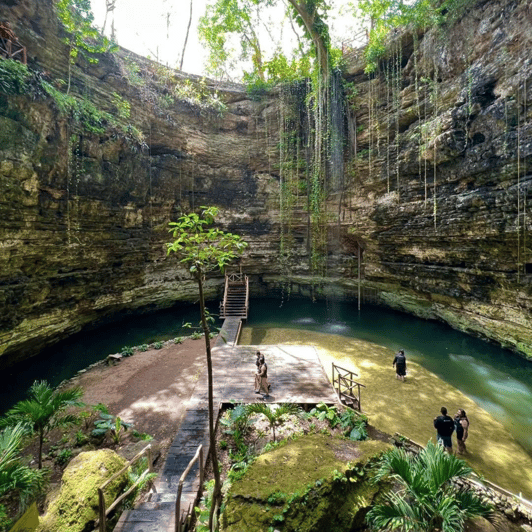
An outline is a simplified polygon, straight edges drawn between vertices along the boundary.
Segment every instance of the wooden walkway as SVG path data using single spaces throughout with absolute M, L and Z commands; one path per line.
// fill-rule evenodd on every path
M 240 403 L 266 402 L 273 403 L 294 403 L 304 405 L 314 405 L 322 401 L 329 404 L 338 403 L 338 399 L 327 377 L 315 348 L 311 346 L 285 346 L 281 345 L 259 346 L 235 346 L 240 328 L 240 318 L 227 318 L 213 350 L 213 380 L 215 413 L 217 418 L 221 405 L 233 402 Z M 138 508 L 123 513 L 113 532 L 174 532 L 176 494 L 180 477 L 195 453 L 199 445 L 203 445 L 205 461 L 207 459 L 209 446 L 208 429 L 208 389 L 207 372 L 204 371 L 189 402 L 185 418 L 170 449 L 164 466 L 155 483 L 156 493 L 151 494 L 149 502 L 141 504 Z M 266 398 L 254 393 L 255 354 L 258 349 L 264 354 L 268 367 L 268 378 L 271 384 L 270 396 Z M 199 489 L 199 468 L 196 463 L 183 486 L 181 508 L 186 510 L 190 505 L 194 506 Z

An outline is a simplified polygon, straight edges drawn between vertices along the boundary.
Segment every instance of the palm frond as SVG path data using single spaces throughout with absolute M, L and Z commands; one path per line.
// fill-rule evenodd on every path
M 375 505 L 368 513 L 366 517 L 366 521 L 372 529 L 381 530 L 403 532 L 427 532 L 424 518 L 419 512 L 419 507 L 413 504 L 409 504 L 401 495 L 392 492 L 388 495 L 386 503 Z

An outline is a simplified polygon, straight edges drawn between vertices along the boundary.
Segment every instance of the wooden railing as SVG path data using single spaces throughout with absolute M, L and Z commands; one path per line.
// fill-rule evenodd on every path
M 151 451 L 151 444 L 149 444 L 126 464 L 120 471 L 116 473 L 98 488 L 99 506 L 99 519 L 97 522 L 98 528 L 93 531 L 95 532 L 106 532 L 106 518 L 109 513 L 116 508 L 118 504 L 134 490 L 137 486 L 153 469 Z M 146 454 L 148 461 L 148 467 L 130 488 L 116 499 L 107 509 L 103 490 L 114 480 L 123 473 L 134 463 L 140 459 L 140 458 Z
M 245 312 L 245 318 L 247 321 L 248 316 L 249 304 L 249 279 L 246 275 L 245 279 L 246 285 L 246 293 Z
M 203 457 L 203 448 L 201 444 L 197 450 L 195 455 L 189 463 L 186 469 L 181 476 L 179 481 L 175 506 L 175 532 L 181 532 L 184 530 L 184 526 L 187 522 L 192 511 L 190 505 L 182 517 L 181 515 L 181 501 L 182 487 L 184 482 L 195 462 L 199 460 L 200 479 L 199 477 L 200 485 L 200 490 L 202 486 L 204 474 L 203 467 L 204 462 Z
M 8 59 L 14 59 L 18 60 L 24 64 L 27 64 L 26 48 L 18 43 L 6 38 L 0 37 L 0 55 Z
M 359 377 L 356 373 L 336 365 L 332 362 L 332 375 L 333 387 L 336 391 L 341 402 L 350 406 L 356 410 L 361 411 L 361 387 L 365 388 L 365 385 L 355 381 L 353 377 Z M 354 390 L 356 386 L 356 395 Z

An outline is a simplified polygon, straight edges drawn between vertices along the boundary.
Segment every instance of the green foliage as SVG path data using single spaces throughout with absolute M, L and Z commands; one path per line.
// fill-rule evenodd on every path
M 180 217 L 178 222 L 170 222 L 170 231 L 175 238 L 174 242 L 167 244 L 167 253 L 176 252 L 181 258 L 180 262 L 188 265 L 192 274 L 196 277 L 200 276 L 209 271 L 216 269 L 224 270 L 225 266 L 241 254 L 247 245 L 240 236 L 225 232 L 216 228 L 207 228 L 213 224 L 218 211 L 217 207 L 201 207 L 203 218 L 194 213 Z
M 143 352 L 147 351 L 149 347 L 148 346 L 147 344 L 142 344 L 138 346 L 137 347 L 138 351 Z
M 220 98 L 218 91 L 209 89 L 206 82 L 205 78 L 201 78 L 198 83 L 188 79 L 178 81 L 174 88 L 174 94 L 177 99 L 186 101 L 191 104 L 206 110 L 213 110 L 217 112 L 221 115 L 227 110 L 227 106 L 225 104 Z
M 271 428 L 274 442 L 276 441 L 275 427 L 279 425 L 286 416 L 293 415 L 299 417 L 303 417 L 303 412 L 298 405 L 291 403 L 284 403 L 272 408 L 268 405 L 263 403 L 253 403 L 246 406 L 246 412 L 248 415 L 255 414 L 262 414 L 267 418 Z
M 196 340 L 202 338 L 203 334 L 201 332 L 197 331 L 194 331 L 190 336 L 191 339 Z
M 128 119 L 130 116 L 131 107 L 129 102 L 123 98 L 117 93 L 113 91 L 113 103 L 117 110 L 118 116 L 123 119 Z
M 107 414 L 109 414 L 108 406 L 102 403 L 98 403 L 98 404 L 93 406 L 93 410 L 99 412 Z
M 160 341 L 156 341 L 158 342 L 154 342 L 153 347 L 153 348 L 158 350 L 163 348 L 164 344 L 164 342 Z
M 105 434 L 110 434 L 111 438 L 114 443 L 119 444 L 121 440 L 124 431 L 127 431 L 132 425 L 132 424 L 124 422 L 119 416 L 115 417 L 113 415 L 100 412 L 100 419 L 95 421 L 95 429 L 91 432 L 92 436 L 99 437 L 107 435 Z
M 331 428 L 335 428 L 339 425 L 346 436 L 353 440 L 358 441 L 367 439 L 367 432 L 366 428 L 368 420 L 366 416 L 358 414 L 352 410 L 348 409 L 339 412 L 335 405 L 329 406 L 321 402 L 309 412 L 308 417 L 314 417 L 321 421 L 327 420 Z
M 133 429 L 132 433 L 134 437 L 140 440 L 145 441 L 149 441 L 153 440 L 153 436 L 149 435 L 151 434 L 143 433 L 139 433 L 138 431 L 134 430 Z
M 271 1 L 264 2 L 241 0 L 218 0 L 207 5 L 205 13 L 200 19 L 198 29 L 199 36 L 209 50 L 208 71 L 218 77 L 224 76 L 234 55 L 238 55 L 241 61 L 251 60 L 258 75 L 262 78 L 264 69 L 259 36 L 256 31 L 260 24 L 261 4 L 271 4 Z M 239 51 L 235 54 L 232 49 L 233 40 L 231 36 L 237 37 L 238 41 Z
M 86 131 L 99 135 L 103 134 L 109 125 L 116 126 L 117 124 L 116 119 L 109 113 L 105 111 L 97 109 L 92 102 L 84 98 L 80 99 L 62 92 L 48 82 L 43 81 L 42 86 L 47 94 L 53 99 L 60 113 L 63 117 L 72 119 L 76 123 L 80 125 Z
M 121 348 L 120 354 L 124 357 L 128 357 L 133 355 L 134 354 L 134 350 L 132 347 L 128 346 L 125 346 Z
M 10 95 L 25 94 L 28 90 L 28 82 L 30 75 L 27 66 L 18 61 L 11 59 L 2 59 L 0 62 L 0 93 Z
M 439 529 L 448 532 L 461 532 L 467 519 L 477 516 L 490 516 L 491 508 L 483 504 L 478 495 L 473 492 L 461 489 L 452 481 L 470 475 L 473 471 L 465 462 L 444 451 L 442 446 L 436 445 L 429 441 L 426 447 L 416 456 L 409 455 L 402 449 L 394 448 L 384 454 L 375 472 L 375 483 L 387 477 L 394 481 L 400 486 L 399 490 L 390 491 L 385 497 L 385 502 L 375 506 L 368 512 L 366 520 L 373 530 L 406 530 L 414 532 L 434 532 Z
M 58 16 L 65 29 L 70 34 L 64 39 L 64 43 L 70 47 L 70 61 L 74 64 L 79 54 L 84 57 L 91 63 L 98 63 L 98 59 L 94 55 L 111 51 L 115 51 L 118 48 L 104 36 L 100 34 L 96 28 L 92 25 L 94 21 L 94 17 L 91 10 L 90 0 L 60 0 L 56 3 Z
M 31 468 L 22 464 L 20 457 L 20 450 L 28 434 L 28 427 L 24 422 L 20 422 L 15 425 L 9 426 L 0 432 L 0 497 L 7 494 L 17 494 L 20 501 L 20 510 L 23 510 L 29 501 L 33 498 L 44 488 L 45 482 L 45 472 Z
M 412 28 L 427 28 L 455 22 L 476 0 L 444 0 L 440 2 L 435 2 L 431 0 L 416 0 L 410 3 L 406 3 L 402 0 L 360 0 L 354 9 L 357 16 L 361 16 L 372 21 L 372 29 L 370 33 L 368 45 L 365 50 L 366 66 L 366 73 L 376 72 L 379 60 L 383 58 L 389 44 L 389 35 L 395 29 L 408 26 Z
M 72 450 L 68 448 L 65 448 L 60 451 L 56 457 L 56 463 L 60 465 L 64 465 L 68 463 L 72 457 Z
M 39 435 L 39 446 L 38 455 L 39 469 L 42 469 L 42 445 L 46 434 L 54 428 L 67 426 L 76 423 L 76 417 L 71 414 L 62 415 L 65 410 L 72 406 L 84 406 L 79 400 L 83 394 L 82 388 L 77 387 L 64 391 L 53 390 L 46 381 L 35 381 L 28 393 L 30 399 L 20 401 L 6 413 L 6 420 L 14 424 L 19 422 L 26 423 Z
M 148 470 L 148 464 L 147 457 L 143 456 L 128 469 L 128 490 L 135 482 L 140 481 L 129 497 L 129 501 L 134 501 L 140 493 L 150 482 L 158 476 L 155 472 L 149 473 Z
M 179 336 L 179 337 L 174 338 L 174 343 L 176 344 L 180 344 L 184 341 L 184 337 L 183 336 Z
M 87 444 L 88 439 L 87 435 L 80 430 L 76 432 L 75 437 L 75 445 L 78 446 L 83 446 L 86 442 Z

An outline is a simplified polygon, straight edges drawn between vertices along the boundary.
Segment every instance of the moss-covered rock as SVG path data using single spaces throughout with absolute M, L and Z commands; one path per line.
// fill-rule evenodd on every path
M 98 495 L 97 488 L 113 475 L 125 466 L 126 460 L 108 448 L 95 451 L 81 453 L 71 461 L 63 473 L 61 488 L 56 498 L 50 503 L 47 513 L 42 517 L 38 532 L 84 532 L 94 529 L 94 522 L 98 517 Z M 110 505 L 123 490 L 129 480 L 126 472 L 112 482 L 105 490 L 106 505 Z
M 226 506 L 222 519 L 222 531 L 227 532 L 245 531 L 250 532 L 266 532 L 270 527 L 281 528 L 285 532 L 293 531 L 306 532 L 325 530 L 331 531 L 350 530 L 358 524 L 362 524 L 366 512 L 380 489 L 369 481 L 368 464 L 390 446 L 385 443 L 377 441 L 354 442 L 321 434 L 303 436 L 259 457 L 250 467 L 242 479 L 234 484 L 227 495 Z

